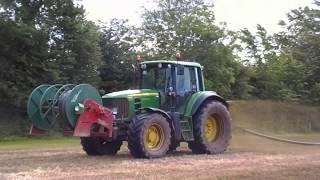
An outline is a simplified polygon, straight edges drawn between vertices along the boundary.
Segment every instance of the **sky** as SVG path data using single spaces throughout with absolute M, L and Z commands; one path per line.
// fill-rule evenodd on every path
M 216 19 L 216 23 L 221 22 L 226 22 L 229 29 L 234 30 L 239 30 L 247 27 L 251 31 L 255 31 L 256 24 L 260 24 L 267 29 L 268 33 L 274 33 L 278 32 L 282 29 L 278 24 L 279 20 L 286 20 L 286 14 L 292 9 L 312 5 L 313 0 L 214 0 L 214 11 Z M 94 21 L 98 20 L 103 21 L 108 21 L 113 18 L 128 19 L 130 24 L 139 26 L 141 23 L 141 18 L 142 6 L 146 6 L 148 8 L 153 8 L 152 0 L 82 0 L 81 4 L 83 4 L 87 14 L 87 18 Z

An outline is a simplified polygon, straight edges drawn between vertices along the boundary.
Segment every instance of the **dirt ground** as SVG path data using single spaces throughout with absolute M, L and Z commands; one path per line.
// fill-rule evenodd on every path
M 77 140 L 62 144 L 58 143 L 48 144 L 0 145 L 0 179 L 176 179 L 285 179 L 320 179 L 320 155 L 319 146 L 313 146 L 291 145 L 275 142 L 248 135 L 234 135 L 232 144 L 228 151 L 223 154 L 215 155 L 195 155 L 190 152 L 185 143 L 180 147 L 176 153 L 171 154 L 166 157 L 157 159 L 135 159 L 131 157 L 125 144 L 117 156 L 111 157 L 108 156 L 92 157 L 87 156 L 82 150 Z M 295 135 L 289 137 L 299 139 L 306 139 L 306 136 Z M 307 136 L 310 139 L 319 139 L 320 135 Z

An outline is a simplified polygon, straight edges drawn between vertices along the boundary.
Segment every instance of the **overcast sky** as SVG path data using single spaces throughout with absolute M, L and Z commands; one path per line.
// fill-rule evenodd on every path
M 268 31 L 270 33 L 278 32 L 281 28 L 277 25 L 280 19 L 286 20 L 286 13 L 293 9 L 303 6 L 308 6 L 312 4 L 313 0 L 214 0 L 214 10 L 217 23 L 222 21 L 227 22 L 229 28 L 233 30 L 238 30 L 243 28 L 247 28 L 252 31 L 255 31 L 256 24 L 260 24 L 265 27 Z M 142 5 L 148 7 L 152 6 L 152 0 L 81 0 L 87 12 L 87 18 L 91 20 L 96 20 L 107 21 L 113 18 L 129 19 L 130 24 L 139 25 L 141 21 L 140 13 Z

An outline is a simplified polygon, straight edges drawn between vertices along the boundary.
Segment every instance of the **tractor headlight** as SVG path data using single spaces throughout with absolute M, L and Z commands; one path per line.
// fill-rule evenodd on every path
M 75 106 L 75 111 L 78 112 L 80 110 L 79 106 Z
M 84 106 L 83 104 L 79 103 L 78 102 L 78 106 L 77 104 L 74 109 L 76 113 L 77 112 L 83 112 Z
M 111 109 L 114 115 L 118 114 L 118 109 L 119 108 L 115 107 Z

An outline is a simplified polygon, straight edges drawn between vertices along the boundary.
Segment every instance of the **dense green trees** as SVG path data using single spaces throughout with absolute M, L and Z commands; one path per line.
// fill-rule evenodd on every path
M 319 87 L 320 77 L 319 70 L 320 56 L 319 52 L 320 44 L 320 5 L 319 1 L 315 1 L 314 8 L 306 7 L 293 10 L 288 14 L 288 20 L 280 22 L 284 29 L 282 32 L 272 35 L 268 35 L 265 29 L 258 25 L 257 32 L 253 34 L 247 30 L 242 30 L 238 33 L 238 37 L 245 48 L 241 49 L 248 55 L 244 59 L 250 62 L 247 66 L 252 73 L 249 77 L 248 81 L 250 86 L 253 87 L 250 94 L 253 97 L 284 100 L 291 101 L 299 101 L 315 103 L 319 103 Z
M 27 96 L 33 88 L 42 83 L 90 83 L 108 92 L 121 89 L 134 87 L 135 58 L 137 54 L 141 54 L 144 60 L 153 59 L 174 59 L 174 55 L 177 50 L 181 51 L 184 60 L 197 61 L 204 65 L 207 89 L 213 90 L 230 99 L 242 99 L 253 98 L 274 99 L 320 103 L 320 20 L 319 0 L 314 1 L 314 6 L 292 10 L 288 15 L 287 20 L 281 22 L 284 31 L 271 35 L 261 26 L 257 25 L 257 31 L 253 33 L 246 29 L 235 32 L 228 31 L 226 26 L 215 23 L 214 13 L 212 9 L 213 5 L 202 0 L 155 0 L 157 6 L 153 9 L 145 9 L 142 16 L 143 23 L 141 27 L 129 26 L 125 20 L 113 20 L 108 23 L 101 23 L 97 24 L 86 20 L 84 8 L 72 0 L 59 0 L 55 1 L 43 0 L 1 0 L 0 8 L 0 104 L 6 104 L 12 107 L 24 109 Z
M 46 1 L 38 0 L 17 0 L 15 1 L 1 1 L 0 5 L 1 9 L 0 14 L 0 56 L 1 68 L 0 75 L 1 79 L 0 94 L 0 103 L 12 106 L 16 108 L 25 108 L 26 99 L 33 88 L 42 83 L 71 83 L 89 82 L 97 85 L 99 81 L 97 74 L 97 70 L 100 64 L 100 58 L 99 35 L 95 24 L 85 20 L 83 7 L 77 5 L 71 0 Z
M 30 92 L 30 89 L 40 83 L 52 80 L 52 75 L 48 70 L 48 63 L 45 61 L 48 57 L 48 53 L 46 48 L 47 44 L 47 36 L 42 32 L 24 25 L 16 25 L 13 21 L 0 19 L 0 85 L 0 104 L 3 106 L 25 107 L 26 92 Z
M 143 16 L 143 42 L 147 43 L 145 50 L 150 52 L 151 57 L 156 58 L 173 59 L 176 51 L 181 51 L 183 58 L 190 61 L 196 61 L 204 65 L 204 73 L 206 80 L 207 89 L 213 89 L 225 96 L 231 96 L 231 87 L 235 82 L 235 66 L 238 64 L 234 60 L 231 47 L 225 44 L 224 42 L 228 37 L 226 34 L 226 30 L 216 25 L 212 9 L 213 5 L 200 0 L 167 0 L 165 1 L 157 1 L 158 7 L 154 10 L 146 10 Z
M 316 0 L 313 8 L 306 7 L 293 10 L 288 14 L 288 23 L 282 22 L 283 26 L 287 29 L 283 33 L 279 35 L 280 39 L 279 44 L 290 50 L 294 59 L 295 59 L 305 67 L 302 79 L 304 83 L 303 86 L 303 92 L 302 94 L 305 100 L 320 103 L 320 52 L 320 1 Z
M 136 64 L 135 59 L 136 54 L 134 48 L 137 42 L 137 29 L 131 26 L 127 25 L 127 21 L 114 19 L 110 23 L 100 24 L 101 35 L 100 40 L 100 44 L 102 55 L 102 63 L 99 69 L 99 74 L 102 81 L 100 87 L 108 92 L 130 88 L 134 88 L 135 75 L 134 77 L 135 72 L 134 65 Z

